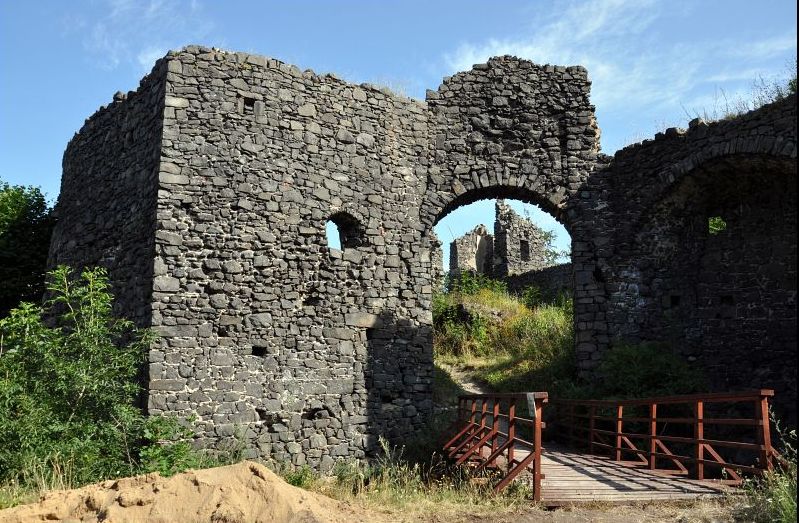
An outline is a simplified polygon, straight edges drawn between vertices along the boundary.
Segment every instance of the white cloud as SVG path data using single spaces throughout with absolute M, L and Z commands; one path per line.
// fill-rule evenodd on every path
M 664 24 L 674 23 L 674 16 L 698 16 L 678 4 L 666 14 L 671 5 L 651 0 L 572 0 L 554 12 L 531 11 L 528 32 L 508 38 L 490 38 L 481 42 L 464 42 L 442 57 L 448 74 L 471 69 L 473 64 L 485 62 L 491 56 L 509 54 L 541 63 L 586 66 L 592 81 L 592 101 L 601 113 L 623 115 L 636 113 L 649 115 L 648 127 L 654 120 L 682 119 L 683 105 L 699 101 L 697 92 L 713 93 L 714 88 L 739 89 L 742 83 L 749 84 L 760 75 L 771 77 L 774 57 L 796 52 L 796 28 L 786 34 L 770 35 L 759 40 L 746 40 L 734 34 L 719 38 L 715 35 L 695 34 L 680 35 Z
M 190 43 L 206 41 L 214 25 L 203 11 L 202 4 L 195 0 L 189 3 L 160 0 L 151 0 L 144 2 L 137 0 L 100 0 L 94 14 L 82 16 L 70 32 L 83 34 L 83 47 L 100 68 L 113 69 L 123 66 L 135 67 L 138 73 L 149 71 L 157 59 L 166 54 L 167 50 L 181 47 Z

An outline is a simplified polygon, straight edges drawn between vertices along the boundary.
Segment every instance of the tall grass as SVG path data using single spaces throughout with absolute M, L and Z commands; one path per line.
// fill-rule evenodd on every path
M 520 297 L 510 294 L 503 285 L 484 278 L 475 281 L 473 275 L 467 285 L 459 284 L 450 285 L 451 290 L 434 297 L 434 350 L 438 360 L 451 365 L 467 366 L 473 370 L 474 377 L 497 391 L 545 390 L 556 391 L 575 380 L 575 366 L 573 346 L 573 311 L 571 299 L 564 296 L 544 297 L 540 291 L 529 289 Z
M 773 470 L 765 473 L 762 477 L 750 480 L 745 484 L 746 502 L 741 515 L 744 519 L 757 522 L 797 522 L 797 471 L 796 430 L 785 431 L 775 422 L 777 432 L 781 435 L 782 459 L 777 460 L 777 464 Z
M 284 478 L 291 484 L 327 495 L 339 500 L 355 501 L 368 506 L 406 511 L 436 512 L 467 508 L 477 508 L 510 510 L 523 504 L 529 505 L 529 491 L 523 483 L 517 483 L 495 496 L 491 488 L 491 478 L 485 475 L 475 475 L 467 468 L 455 467 L 437 455 L 429 456 L 424 462 L 406 458 L 403 448 L 393 447 L 381 437 L 379 456 L 371 462 L 360 460 L 338 461 L 333 470 L 333 476 L 329 478 L 319 476 L 306 467 L 292 471 L 282 471 Z

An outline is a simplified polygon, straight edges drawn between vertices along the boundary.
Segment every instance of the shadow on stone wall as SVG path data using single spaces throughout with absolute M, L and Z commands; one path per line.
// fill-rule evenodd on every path
M 401 445 L 425 436 L 424 431 L 429 431 L 432 408 L 433 365 L 432 344 L 432 325 L 415 325 L 410 321 L 396 316 L 391 312 L 386 311 L 379 315 L 378 324 L 365 330 L 367 357 L 367 364 L 364 370 L 365 386 L 367 391 L 365 449 L 368 455 L 372 455 L 379 449 L 379 436 L 383 437 L 393 445 Z

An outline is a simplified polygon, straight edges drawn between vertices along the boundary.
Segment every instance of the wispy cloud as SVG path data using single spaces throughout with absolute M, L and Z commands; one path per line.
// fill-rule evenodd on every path
M 214 26 L 209 17 L 205 15 L 202 4 L 196 0 L 191 2 L 176 2 L 164 0 L 99 0 L 93 14 L 85 14 L 78 18 L 64 19 L 68 32 L 83 34 L 83 46 L 89 57 L 100 67 L 106 69 L 115 69 L 121 66 L 135 67 L 138 72 L 148 71 L 156 60 L 170 49 L 207 40 Z
M 668 111 L 684 112 L 679 108 L 687 102 L 697 101 L 697 91 L 712 92 L 718 84 L 731 90 L 760 76 L 773 76 L 773 57 L 796 51 L 796 28 L 789 34 L 773 34 L 758 40 L 736 40 L 735 34 L 723 39 L 694 33 L 689 41 L 661 30 L 666 15 L 696 16 L 688 12 L 664 11 L 671 5 L 651 0 L 570 0 L 555 12 L 547 13 L 543 10 L 530 12 L 529 32 L 508 38 L 493 38 L 478 42 L 464 42 L 442 57 L 448 73 L 470 69 L 473 64 L 485 62 L 490 56 L 510 54 L 541 63 L 587 66 L 592 83 L 592 101 L 603 114 L 648 114 L 653 122 Z M 623 144 L 611 143 L 611 151 Z

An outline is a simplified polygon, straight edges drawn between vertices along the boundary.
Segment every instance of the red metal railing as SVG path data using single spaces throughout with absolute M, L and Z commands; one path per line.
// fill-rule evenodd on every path
M 665 470 L 693 476 L 697 479 L 706 479 L 705 467 L 713 467 L 725 471 L 733 483 L 741 483 L 741 472 L 759 473 L 772 468 L 774 458 L 780 457 L 771 444 L 768 404 L 774 390 L 764 389 L 750 392 L 728 393 L 714 393 L 657 397 L 629 400 L 556 400 L 552 402 L 555 407 L 559 435 L 567 440 L 573 446 L 587 447 L 590 453 L 609 452 L 616 461 L 621 461 L 623 456 L 632 454 L 638 462 L 652 470 Z M 741 426 L 752 427 L 751 442 L 741 430 L 723 432 L 723 436 L 714 439 L 706 437 L 707 426 Z M 741 413 L 747 402 L 754 406 L 754 414 L 743 418 Z M 731 459 L 742 459 L 739 455 L 748 453 L 753 459 L 747 463 L 736 463 Z M 690 450 L 684 454 L 674 453 L 669 446 Z M 725 460 L 718 449 L 733 449 Z M 731 410 L 737 411 L 736 417 L 720 417 Z M 706 406 L 713 411 L 713 417 L 706 417 Z M 659 412 L 659 408 L 672 410 L 664 416 Z M 658 465 L 667 462 L 673 468 L 665 469 Z M 690 415 L 679 414 L 680 409 L 686 412 Z M 667 432 L 666 427 L 677 428 Z
M 501 491 L 522 472 L 526 470 L 532 474 L 533 499 L 540 500 L 541 484 L 541 451 L 542 407 L 548 396 L 546 392 L 527 393 L 497 394 L 476 394 L 459 396 L 458 417 L 454 425 L 456 434 L 444 446 L 444 452 L 458 464 L 468 463 L 475 466 L 475 470 L 490 468 L 503 472 L 501 479 L 494 487 L 494 492 Z M 529 417 L 518 416 L 518 411 L 526 403 Z

